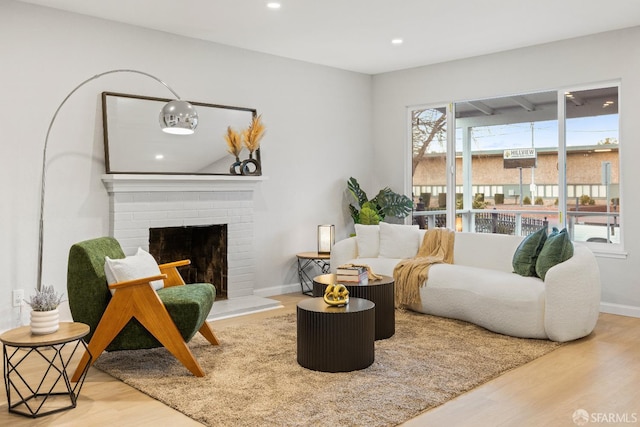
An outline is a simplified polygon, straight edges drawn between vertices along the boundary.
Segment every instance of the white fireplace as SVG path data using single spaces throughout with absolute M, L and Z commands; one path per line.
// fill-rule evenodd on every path
M 215 225 L 226 224 L 228 233 L 227 252 L 227 300 L 215 302 L 210 318 L 218 318 L 278 307 L 280 302 L 254 295 L 255 278 L 255 253 L 253 249 L 254 229 L 254 214 L 253 193 L 257 184 L 266 179 L 261 176 L 193 175 L 154 175 L 108 174 L 101 177 L 110 197 L 110 234 L 119 241 L 126 255 L 133 255 L 139 247 L 149 251 L 149 229 L 163 227 Z

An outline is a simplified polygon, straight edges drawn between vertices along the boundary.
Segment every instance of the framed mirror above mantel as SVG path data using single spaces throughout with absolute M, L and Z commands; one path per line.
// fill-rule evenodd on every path
M 197 128 L 192 135 L 173 135 L 162 132 L 158 124 L 158 115 L 162 108 L 170 99 L 157 98 L 110 92 L 102 92 L 102 100 L 106 174 L 202 175 L 232 175 L 231 167 L 237 159 L 229 151 L 224 136 L 229 126 L 240 132 L 248 126 L 257 114 L 256 110 L 252 108 L 237 107 L 189 101 L 197 110 L 199 119 Z M 253 154 L 259 165 L 261 161 L 260 147 Z M 246 149 L 240 153 L 240 160 L 244 160 L 250 156 Z

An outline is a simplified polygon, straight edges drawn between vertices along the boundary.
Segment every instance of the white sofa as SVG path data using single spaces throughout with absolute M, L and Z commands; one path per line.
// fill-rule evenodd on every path
M 430 269 L 426 284 L 420 288 L 421 303 L 411 305 L 410 309 L 423 313 L 468 321 L 495 332 L 518 337 L 545 339 L 562 342 L 581 338 L 591 333 L 597 321 L 600 303 L 600 277 L 595 255 L 585 246 L 574 242 L 574 253 L 572 257 L 548 270 L 544 281 L 537 277 L 523 277 L 513 272 L 512 263 L 513 254 L 523 238 L 515 236 L 479 233 L 455 233 L 454 264 L 435 264 Z M 408 226 L 392 225 L 393 234 L 379 231 L 377 243 L 375 231 L 338 241 L 332 249 L 330 263 L 332 270 L 342 264 L 355 262 L 369 265 L 375 273 L 392 276 L 394 268 L 401 259 L 414 257 L 426 231 Z M 387 231 L 388 225 L 379 225 Z

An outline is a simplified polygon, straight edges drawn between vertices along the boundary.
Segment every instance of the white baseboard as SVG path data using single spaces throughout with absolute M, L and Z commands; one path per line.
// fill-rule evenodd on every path
M 254 295 L 255 295 L 267 298 L 267 297 L 286 294 L 300 292 L 301 294 L 301 285 L 298 283 L 276 286 L 268 288 L 264 288 L 254 289 Z
M 246 296 L 214 301 L 211 311 L 206 319 L 210 321 L 217 320 L 249 314 L 264 311 L 282 308 L 283 306 L 279 301 L 254 295 Z
M 631 306 L 612 303 L 601 302 L 600 307 L 600 311 L 604 313 L 626 316 L 640 318 L 640 307 L 636 306 Z

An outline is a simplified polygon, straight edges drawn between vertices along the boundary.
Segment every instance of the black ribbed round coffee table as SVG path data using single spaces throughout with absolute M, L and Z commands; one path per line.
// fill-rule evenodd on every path
M 359 298 L 350 298 L 348 305 L 340 307 L 330 306 L 324 302 L 323 298 L 312 298 L 299 302 L 297 306 L 297 360 L 300 365 L 309 369 L 326 372 L 345 372 L 363 369 L 371 365 L 374 360 L 375 306 L 371 301 Z
M 366 299 L 371 301 L 376 305 L 375 322 L 375 340 L 388 338 L 394 335 L 395 331 L 394 278 L 389 276 L 382 276 L 382 278 L 377 280 L 370 280 L 368 285 L 360 285 L 356 284 L 342 283 L 348 290 L 350 297 L 354 297 Z M 325 290 L 328 285 L 336 283 L 336 274 L 325 274 L 314 277 L 313 282 L 313 297 L 323 296 Z

